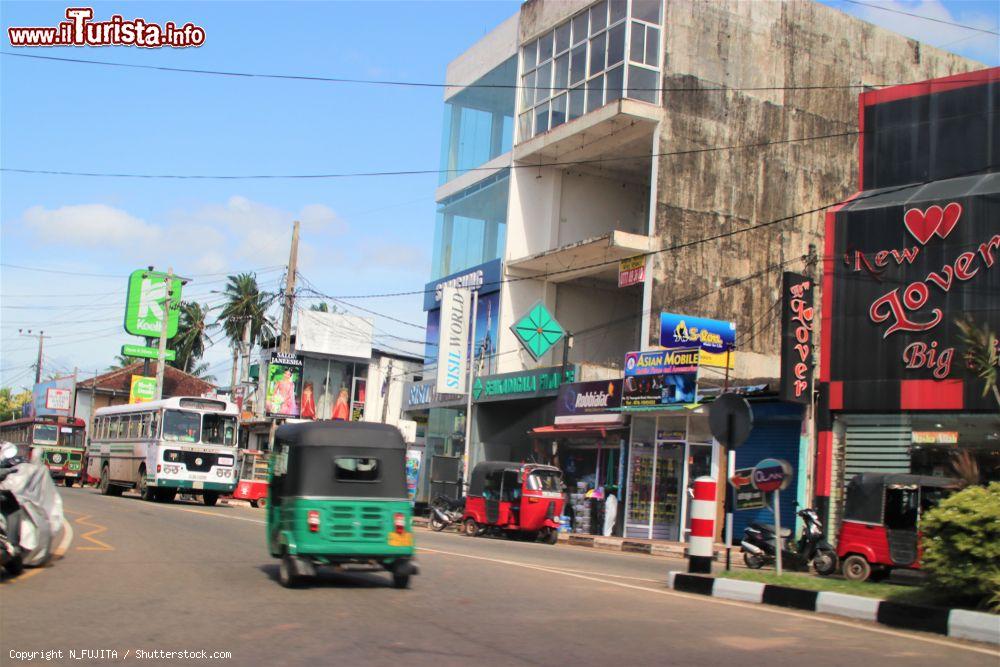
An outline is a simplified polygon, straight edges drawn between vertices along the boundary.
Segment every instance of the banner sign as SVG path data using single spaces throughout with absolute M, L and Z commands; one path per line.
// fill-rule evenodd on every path
M 701 349 L 700 365 L 722 368 L 728 366 L 732 370 L 735 366 L 735 355 L 733 351 L 735 344 L 736 328 L 735 323 L 663 312 L 661 311 L 659 344 L 664 348 L 680 348 L 698 345 Z
M 779 396 L 783 401 L 807 404 L 811 402 L 812 394 L 814 335 L 814 282 L 808 277 L 793 272 L 784 272 L 782 284 L 781 356 L 781 387 Z
M 623 408 L 664 406 L 689 404 L 697 402 L 697 387 L 700 353 L 700 348 L 684 348 L 684 349 L 631 352 L 626 354 L 621 404 Z
M 132 272 L 129 277 L 124 322 L 124 328 L 127 333 L 139 336 L 160 338 L 166 308 L 167 288 L 167 274 L 141 269 Z M 175 277 L 172 281 L 171 296 L 171 305 L 167 322 L 166 338 L 172 338 L 177 334 L 182 287 L 182 281 Z
M 403 411 L 422 410 L 440 407 L 457 406 L 464 405 L 465 401 L 464 396 L 449 394 L 438 394 L 436 386 L 436 380 L 423 380 L 423 381 L 407 383 L 404 387 L 403 404 Z
M 645 281 L 645 272 L 646 258 L 643 256 L 624 259 L 619 262 L 619 268 L 618 287 L 622 288 L 642 283 Z
M 576 367 L 571 365 L 564 370 L 562 366 L 548 367 L 519 372 L 501 374 L 476 378 L 472 388 L 473 399 L 477 402 L 531 398 L 557 395 L 560 387 L 564 382 L 574 382 L 576 375 Z
M 406 465 L 405 469 L 406 477 L 407 492 L 409 500 L 413 502 L 416 496 L 423 456 L 423 450 L 418 448 L 409 448 L 406 452 Z
M 761 509 L 766 507 L 765 493 L 752 486 L 752 480 L 753 468 L 735 469 L 734 473 L 730 480 L 730 484 L 734 487 L 735 510 L 746 510 Z
M 556 406 L 555 424 L 574 424 L 621 421 L 624 416 L 620 413 L 623 379 L 607 380 L 564 384 L 560 386 Z
M 438 340 L 438 363 L 436 375 L 437 391 L 443 393 L 464 395 L 467 391 L 469 327 L 471 317 L 472 297 L 471 290 L 445 286 L 442 291 L 439 339 Z
M 129 404 L 134 404 L 146 402 L 154 400 L 156 395 L 156 377 L 147 377 L 139 375 L 132 375 L 130 385 Z
M 429 311 L 440 307 L 442 301 L 444 287 L 452 287 L 480 292 L 480 299 L 486 294 L 500 291 L 502 275 L 502 261 L 498 259 L 449 275 L 425 285 L 423 310 Z
M 357 316 L 343 313 L 332 313 L 305 310 L 299 312 L 295 334 L 295 351 L 300 352 L 369 360 L 372 353 L 372 341 L 374 333 L 374 318 Z
M 158 348 L 149 347 L 132 344 L 124 344 L 121 349 L 122 356 L 139 358 L 158 359 Z M 174 361 L 176 358 L 176 351 L 167 349 L 165 352 L 165 361 Z
M 71 376 L 47 381 L 34 385 L 32 392 L 32 398 L 31 407 L 27 408 L 28 416 L 56 415 L 69 416 L 72 410 L 72 398 L 75 387 L 75 378 Z
M 303 368 L 303 359 L 297 355 L 280 353 L 272 353 L 268 367 L 265 401 L 266 412 L 269 416 L 298 418 L 300 415 L 301 408 L 299 398 L 301 391 Z

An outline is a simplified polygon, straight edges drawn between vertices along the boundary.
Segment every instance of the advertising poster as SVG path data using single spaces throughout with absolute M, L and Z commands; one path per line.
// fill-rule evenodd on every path
M 620 409 L 623 380 L 618 379 L 575 383 L 565 383 L 560 386 L 556 407 L 555 424 L 572 424 L 610 422 L 622 417 L 616 411 Z
M 154 400 L 156 393 L 156 381 L 155 377 L 147 377 L 139 375 L 131 375 L 130 388 L 129 404 L 133 404 L 146 402 Z
M 409 500 L 413 502 L 416 495 L 423 454 L 422 449 L 407 449 L 406 456 L 406 481 Z
M 677 314 L 662 312 L 660 319 L 660 338 L 659 342 L 662 347 L 673 349 L 697 346 L 701 348 L 700 365 L 723 368 L 728 364 L 729 369 L 735 368 L 735 355 L 732 351 L 735 345 L 736 329 L 735 323 Z
M 68 416 L 72 409 L 72 397 L 75 384 L 73 376 L 46 381 L 33 386 L 31 408 L 28 409 L 29 416 L 54 415 Z
M 436 373 L 437 391 L 443 393 L 466 394 L 469 348 L 469 329 L 472 311 L 472 292 L 468 289 L 445 286 L 442 291 L 438 337 L 438 360 Z
M 475 351 L 476 375 L 489 375 L 496 372 L 496 356 L 498 342 L 499 322 L 500 292 L 488 294 L 480 293 L 475 331 Z M 427 312 L 425 364 L 437 364 L 440 316 L 441 310 L 436 308 Z
M 625 360 L 625 375 L 622 392 L 622 407 L 654 407 L 697 403 L 697 386 L 700 352 L 699 348 L 685 348 L 681 349 L 627 353 Z
M 267 415 L 271 416 L 296 418 L 300 416 L 300 401 L 303 366 L 302 358 L 296 355 L 279 353 L 272 353 L 268 367 L 266 391 L 265 398 Z

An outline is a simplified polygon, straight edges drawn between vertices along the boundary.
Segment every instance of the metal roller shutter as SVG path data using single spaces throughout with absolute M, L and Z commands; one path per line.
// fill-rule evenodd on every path
M 796 476 L 789 487 L 780 493 L 782 527 L 794 528 L 796 510 L 793 504 L 796 499 L 797 477 L 800 473 L 798 469 L 801 425 L 800 421 L 756 422 L 747 441 L 736 450 L 736 468 L 750 468 L 765 458 L 778 458 L 786 460 L 792 464 Z M 734 512 L 733 540 L 738 544 L 745 528 L 750 522 L 773 523 L 773 510 L 765 508 L 758 510 L 749 510 Z

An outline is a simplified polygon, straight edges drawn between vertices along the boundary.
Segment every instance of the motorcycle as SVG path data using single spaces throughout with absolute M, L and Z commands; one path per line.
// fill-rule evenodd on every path
M 836 552 L 833 548 L 823 537 L 822 523 L 815 509 L 807 508 L 796 512 L 805 525 L 802 534 L 796 542 L 791 541 L 791 529 L 782 528 L 780 539 L 783 564 L 793 569 L 808 570 L 810 563 L 818 575 L 827 576 L 836 572 L 838 564 Z M 745 530 L 741 545 L 741 549 L 746 566 L 751 569 L 757 569 L 775 562 L 775 527 L 770 524 L 751 523 Z
M 62 529 L 63 521 L 62 501 L 46 467 L 26 460 L 18 455 L 16 446 L 6 442 L 0 449 L 0 546 L 0 561 L 5 572 L 12 576 L 16 575 L 25 567 L 39 567 L 45 565 L 51 558 L 56 538 Z
M 465 506 L 465 497 L 455 499 L 442 495 L 438 495 L 432 501 L 430 505 L 430 526 L 434 531 L 438 532 L 451 525 L 461 523 L 464 514 Z

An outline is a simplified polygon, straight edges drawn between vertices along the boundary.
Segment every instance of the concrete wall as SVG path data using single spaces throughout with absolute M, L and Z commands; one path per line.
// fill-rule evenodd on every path
M 382 422 L 383 408 L 385 408 L 385 423 L 393 425 L 397 424 L 402 417 L 404 385 L 413 378 L 413 374 L 423 374 L 423 361 L 404 360 L 385 356 L 373 356 L 372 362 L 368 366 L 367 391 L 364 420 L 370 422 Z M 382 387 L 388 375 L 390 379 L 386 395 L 382 397 Z
M 618 230 L 645 235 L 647 218 L 649 192 L 648 188 L 631 183 L 603 178 L 577 172 L 567 172 L 563 175 L 560 197 L 558 242 L 560 246 L 607 234 L 612 231 Z
M 589 363 L 604 367 L 621 367 L 626 353 L 638 348 L 640 329 L 641 292 L 636 288 L 620 290 L 616 287 L 589 285 L 581 282 L 559 284 L 556 289 L 555 316 L 565 329 L 573 333 L 574 343 L 569 355 L 570 363 Z M 559 358 L 556 363 L 561 363 L 562 349 L 559 345 Z
M 722 92 L 677 91 L 664 93 L 665 118 L 661 128 L 660 152 L 765 142 L 782 139 L 858 131 L 857 97 L 862 88 L 845 86 L 911 82 L 981 68 L 979 64 L 897 35 L 817 3 L 725 0 L 674 0 L 666 4 L 666 33 L 663 83 L 665 88 L 739 88 Z M 853 193 L 857 186 L 858 139 L 855 135 L 754 148 L 660 157 L 658 167 L 655 232 L 663 246 L 671 246 L 832 205 Z M 793 259 L 784 270 L 804 271 L 805 263 L 796 260 L 814 243 L 821 254 L 822 211 L 773 226 L 654 257 L 652 312 L 662 309 L 736 321 L 741 349 L 736 371 L 738 378 L 778 376 L 779 299 L 781 268 L 736 286 L 722 289 L 723 282 L 757 273 L 765 267 Z M 820 90 L 745 90 L 797 86 L 830 86 Z M 656 340 L 658 321 L 651 317 L 650 342 Z

